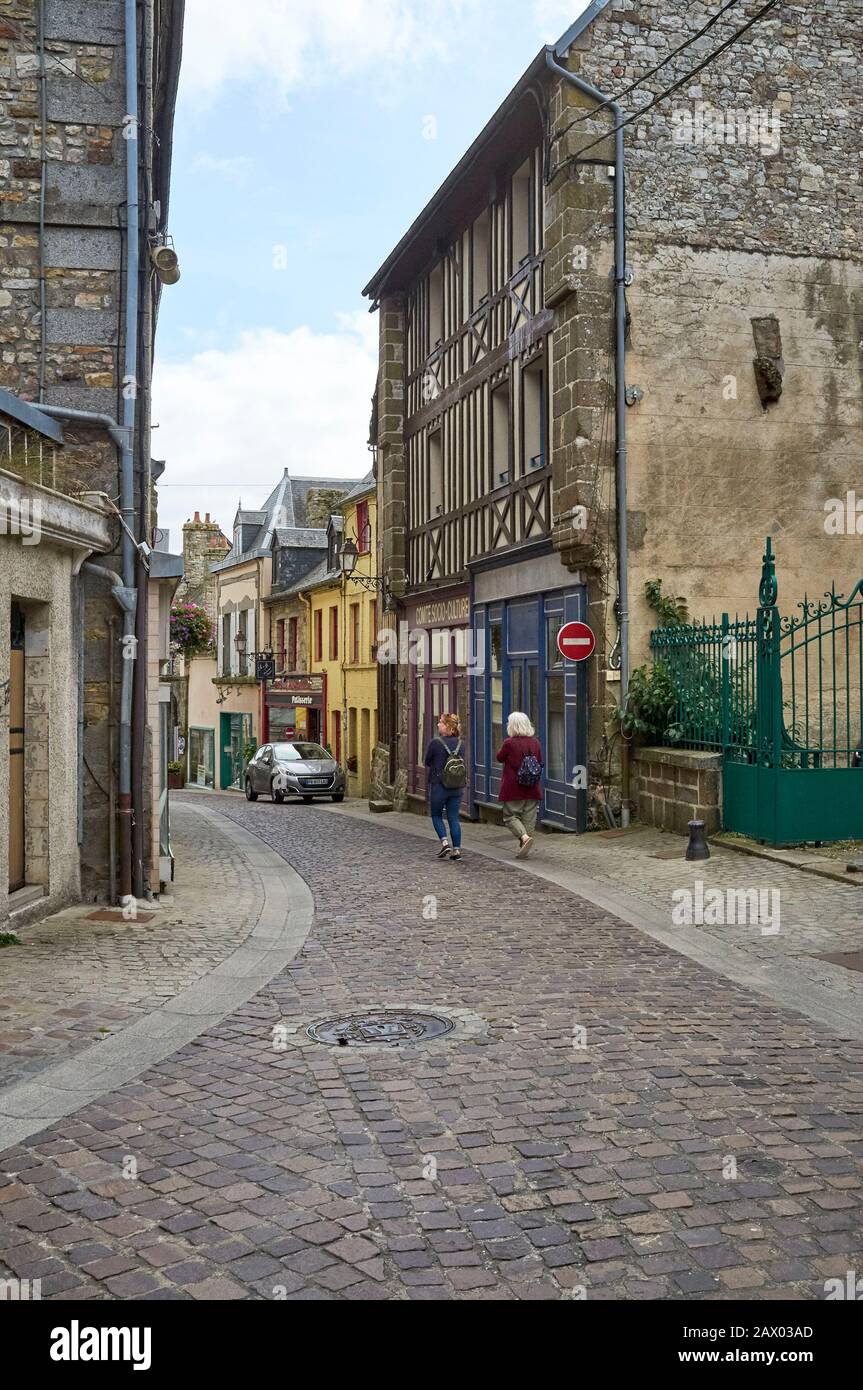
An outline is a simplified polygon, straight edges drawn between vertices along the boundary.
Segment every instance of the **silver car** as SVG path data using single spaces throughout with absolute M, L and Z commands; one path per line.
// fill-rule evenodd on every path
M 344 771 L 321 745 L 301 741 L 293 743 L 276 743 L 264 745 L 258 750 L 246 769 L 245 780 L 246 799 L 253 802 L 262 794 L 271 796 L 274 802 L 282 803 L 290 796 L 301 797 L 304 802 L 310 803 L 316 798 L 330 798 L 339 804 L 345 799 L 346 779 Z

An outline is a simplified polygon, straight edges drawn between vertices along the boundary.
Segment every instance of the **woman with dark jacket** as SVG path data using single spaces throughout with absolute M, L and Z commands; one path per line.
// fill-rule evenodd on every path
M 497 761 L 504 765 L 499 797 L 503 805 L 504 823 L 519 842 L 517 857 L 527 858 L 534 843 L 534 835 L 541 796 L 541 781 L 544 764 L 542 748 L 530 719 L 524 713 L 516 712 L 510 715 L 507 726 L 507 737 L 497 755 Z
M 462 861 L 460 814 L 464 785 L 451 787 L 444 784 L 444 771 L 451 759 L 461 759 L 464 774 L 464 745 L 460 733 L 460 720 L 456 714 L 442 714 L 438 722 L 438 736 L 429 744 L 425 757 L 425 765 L 428 770 L 428 785 L 432 822 L 442 844 L 437 857 L 457 862 Z M 449 826 L 450 838 L 448 838 L 444 816 Z

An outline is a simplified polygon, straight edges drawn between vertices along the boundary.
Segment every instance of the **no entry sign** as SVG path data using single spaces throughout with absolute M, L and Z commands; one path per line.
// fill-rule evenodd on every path
M 578 662 L 584 661 L 590 658 L 596 649 L 596 638 L 594 632 L 587 624 L 580 622 L 570 622 L 560 629 L 557 640 L 559 649 L 564 658 Z

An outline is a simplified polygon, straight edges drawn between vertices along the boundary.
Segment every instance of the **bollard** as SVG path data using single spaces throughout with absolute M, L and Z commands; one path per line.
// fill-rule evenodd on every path
M 709 860 L 711 856 L 705 837 L 705 822 L 698 820 L 689 822 L 689 841 L 685 856 L 687 861 L 698 861 Z

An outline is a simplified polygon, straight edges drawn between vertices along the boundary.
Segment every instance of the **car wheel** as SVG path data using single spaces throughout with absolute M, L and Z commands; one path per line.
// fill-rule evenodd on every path
M 276 788 L 274 784 L 273 784 L 271 789 L 273 802 L 277 804 L 283 804 L 285 800 L 285 792 Z
M 307 804 L 311 804 L 314 800 L 313 796 L 308 796 L 304 795 L 302 798 L 303 802 Z
M 332 802 L 339 804 L 343 802 L 345 798 L 345 794 L 343 791 L 342 793 L 334 794 L 332 796 Z
M 253 789 L 250 779 L 247 777 L 245 780 L 245 795 L 248 802 L 255 802 L 258 798 L 258 794 Z

